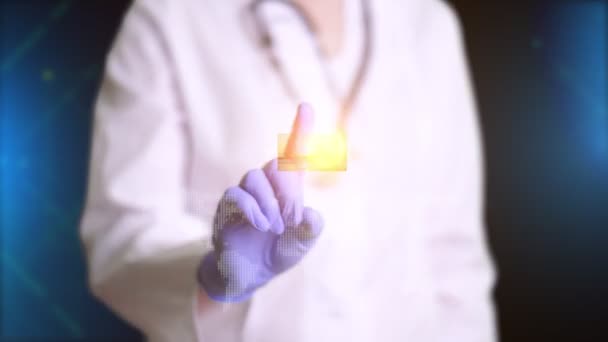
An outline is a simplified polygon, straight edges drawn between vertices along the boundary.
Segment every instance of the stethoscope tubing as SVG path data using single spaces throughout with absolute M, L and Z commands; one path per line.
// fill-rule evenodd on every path
M 269 61 L 280 77 L 286 91 L 290 97 L 295 98 L 296 94 L 295 88 L 283 68 L 282 64 L 272 50 L 273 46 L 272 36 L 266 22 L 260 19 L 258 12 L 261 5 L 268 2 L 277 2 L 289 7 L 297 14 L 308 31 L 313 37 L 317 37 L 318 30 L 310 16 L 302 6 L 289 0 L 253 0 L 249 5 L 249 12 L 253 14 L 254 21 L 258 31 L 261 47 L 269 51 Z M 369 67 L 372 55 L 373 45 L 373 24 L 370 6 L 368 0 L 361 0 L 363 28 L 363 46 L 361 59 L 350 87 L 344 98 L 340 102 L 341 105 L 338 122 L 338 127 L 344 128 L 355 104 L 360 95 Z M 329 75 L 326 69 L 326 56 L 319 43 L 318 39 L 314 39 L 316 53 L 323 66 L 327 84 L 332 84 Z

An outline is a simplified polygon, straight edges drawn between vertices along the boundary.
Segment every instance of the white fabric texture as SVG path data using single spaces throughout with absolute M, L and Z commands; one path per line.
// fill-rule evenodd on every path
M 278 3 L 264 5 L 260 14 L 270 26 L 277 54 L 300 98 L 290 99 L 252 29 L 246 0 L 217 1 L 191 0 L 136 0 L 128 12 L 107 61 L 106 70 L 95 109 L 94 132 L 87 202 L 80 230 L 88 259 L 90 284 L 95 295 L 121 317 L 145 333 L 151 341 L 299 342 L 346 341 L 488 342 L 497 340 L 492 295 L 495 272 L 484 237 L 482 159 L 475 107 L 459 24 L 453 10 L 437 0 L 369 0 L 373 19 L 373 52 L 365 82 L 348 123 L 349 164 L 346 172 L 333 175 L 309 172 L 305 190 L 306 204 L 321 212 L 327 225 L 317 245 L 301 263 L 257 291 L 250 302 L 224 305 L 208 301 L 198 288 L 194 272 L 203 255 L 210 250 L 211 221 L 223 190 L 238 183 L 243 174 L 276 157 L 278 134 L 289 132 L 299 100 L 310 102 L 317 111 L 318 130 L 330 130 L 335 123 L 338 104 L 328 92 L 310 37 L 293 11 Z M 353 75 L 362 44 L 359 1 L 347 1 L 347 44 L 329 67 L 343 90 Z

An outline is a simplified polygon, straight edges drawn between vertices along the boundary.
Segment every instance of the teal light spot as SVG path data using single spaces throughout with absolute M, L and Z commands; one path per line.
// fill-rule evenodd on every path
M 53 70 L 51 69 L 44 69 L 42 72 L 41 76 L 42 80 L 46 82 L 50 82 L 54 80 L 55 78 L 55 74 Z
M 59 19 L 64 16 L 68 11 L 72 4 L 72 1 L 64 1 L 60 3 L 51 11 L 50 16 L 52 20 L 56 20 Z

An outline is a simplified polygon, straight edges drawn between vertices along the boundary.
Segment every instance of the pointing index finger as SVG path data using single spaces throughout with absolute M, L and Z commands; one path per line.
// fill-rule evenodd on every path
M 307 152 L 307 143 L 310 135 L 313 131 L 314 123 L 314 112 L 311 106 L 307 103 L 303 103 L 298 106 L 297 112 L 286 147 L 284 155 L 288 158 L 301 158 L 306 156 Z

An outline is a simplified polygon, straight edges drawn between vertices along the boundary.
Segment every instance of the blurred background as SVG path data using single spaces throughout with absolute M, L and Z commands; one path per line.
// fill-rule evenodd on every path
M 604 1 L 522 1 L 452 0 L 462 20 L 478 99 L 484 139 L 487 182 L 486 216 L 490 243 L 500 273 L 496 295 L 501 341 L 608 341 L 608 55 L 608 4 Z M 0 2 L 0 120 L 1 318 L 0 340 L 112 340 L 139 341 L 141 337 L 88 294 L 85 269 L 77 228 L 85 191 L 92 107 L 106 54 L 130 1 L 122 0 L 45 0 L 7 0 Z

